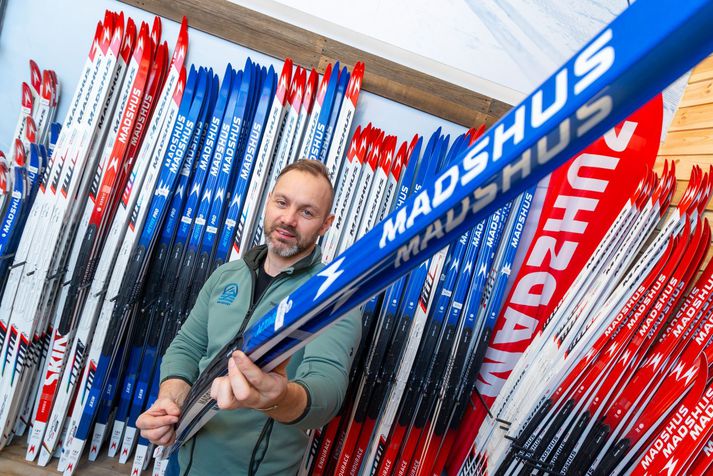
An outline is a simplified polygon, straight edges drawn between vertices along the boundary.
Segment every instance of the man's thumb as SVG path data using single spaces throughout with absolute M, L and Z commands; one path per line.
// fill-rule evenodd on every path
M 162 407 L 166 414 L 174 416 L 180 416 L 181 410 L 179 406 L 174 401 L 169 399 L 165 399 L 162 403 L 161 407 Z

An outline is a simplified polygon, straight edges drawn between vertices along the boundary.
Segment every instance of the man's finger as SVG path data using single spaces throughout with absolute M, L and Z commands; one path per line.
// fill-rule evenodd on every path
M 173 401 L 169 399 L 164 398 L 156 400 L 146 413 L 148 413 L 154 416 L 160 416 L 167 415 L 180 416 L 181 410 L 179 406 Z
M 177 417 L 181 415 L 181 409 L 176 402 L 175 402 L 171 400 L 165 400 L 165 402 L 162 406 L 166 413 Z
M 172 444 L 175 439 L 175 432 L 171 431 L 163 436 L 158 440 L 156 444 L 162 446 L 167 446 L 171 444 Z
M 244 376 L 247 381 L 254 387 L 259 390 L 262 390 L 265 383 L 265 373 L 258 367 L 241 351 L 236 351 L 233 355 L 232 360 L 234 360 L 239 370 Z
M 166 416 L 164 415 L 153 415 L 148 411 L 138 417 L 136 423 L 138 428 L 144 429 L 148 430 L 160 427 L 161 425 L 156 424 L 157 419 Z
M 237 365 L 234 358 L 230 357 L 228 364 L 228 376 L 233 394 L 238 401 L 245 402 L 251 398 L 254 391 L 251 384 L 245 375 Z
M 171 415 L 166 415 L 162 416 L 155 416 L 146 419 L 143 423 L 145 428 L 151 429 L 174 425 L 178 421 L 178 417 Z
M 173 432 L 173 427 L 163 427 L 160 428 L 143 431 L 141 433 L 145 438 L 154 443 L 165 437 L 168 434 Z
M 211 396 L 216 402 L 219 408 L 223 409 L 234 408 L 236 403 L 236 399 L 231 388 L 231 380 L 227 377 L 218 377 L 213 382 L 211 389 Z
M 152 416 L 155 417 L 163 416 L 167 414 L 166 410 L 160 406 L 155 405 L 154 403 L 146 412 L 147 414 Z

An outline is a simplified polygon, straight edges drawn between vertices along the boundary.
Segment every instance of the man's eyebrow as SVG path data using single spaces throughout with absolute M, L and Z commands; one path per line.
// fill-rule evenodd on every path
M 284 192 L 273 192 L 273 199 L 281 198 L 292 202 L 297 205 L 301 209 L 310 208 L 317 212 L 320 211 L 320 207 L 318 203 L 312 202 L 296 202 L 288 197 Z M 322 214 L 329 215 L 329 210 L 326 212 L 322 212 Z
M 316 210 L 320 209 L 319 208 L 319 206 L 313 203 L 305 202 L 306 203 L 301 203 L 299 204 L 299 208 L 305 209 L 306 208 L 310 208 Z
M 322 215 L 326 213 L 320 209 L 322 208 L 318 205 L 319 204 L 308 202 L 304 202 L 306 203 L 300 203 L 298 204 L 298 208 L 303 210 L 306 209 L 310 209 L 312 212 L 321 216 Z

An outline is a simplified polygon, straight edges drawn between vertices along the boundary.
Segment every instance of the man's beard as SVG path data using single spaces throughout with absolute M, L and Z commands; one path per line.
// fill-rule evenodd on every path
M 301 237 L 295 228 L 287 225 L 281 225 L 275 224 L 266 232 L 266 242 L 269 250 L 281 257 L 286 258 L 292 257 L 304 251 L 317 241 L 315 236 L 305 240 Z M 295 245 L 289 246 L 278 239 L 272 240 L 272 233 L 279 228 L 282 229 L 293 235 L 296 241 Z

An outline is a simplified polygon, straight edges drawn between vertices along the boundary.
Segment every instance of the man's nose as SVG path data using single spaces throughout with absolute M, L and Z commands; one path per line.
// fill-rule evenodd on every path
M 286 209 L 282 217 L 285 224 L 295 227 L 297 222 L 298 212 L 298 210 L 294 208 L 289 208 L 287 209 Z

